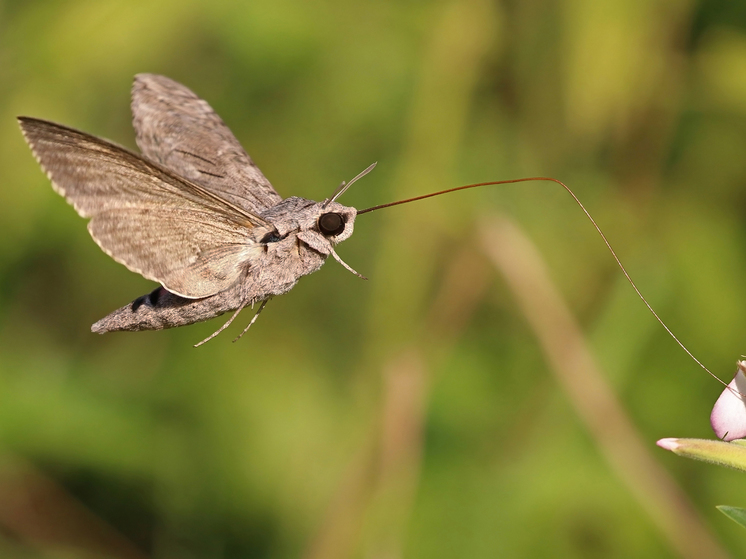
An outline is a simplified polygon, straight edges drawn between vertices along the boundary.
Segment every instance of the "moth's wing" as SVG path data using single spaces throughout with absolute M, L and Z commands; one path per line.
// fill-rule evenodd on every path
M 107 254 L 130 269 L 160 283 L 171 292 L 187 298 L 202 298 L 223 291 L 235 283 L 252 259 L 252 252 L 261 249 L 248 237 L 251 227 L 273 227 L 264 220 L 221 199 L 216 195 L 125 149 L 102 139 L 51 122 L 19 116 L 21 128 L 37 159 L 50 178 L 55 189 L 71 203 L 82 217 L 90 218 L 88 229 L 94 239 Z
M 200 185 L 232 203 L 257 215 L 280 202 L 281 198 L 251 159 L 222 120 L 207 103 L 184 86 L 166 77 L 152 74 L 137 74 L 132 89 L 132 111 L 137 144 L 146 157 L 161 164 L 176 173 Z

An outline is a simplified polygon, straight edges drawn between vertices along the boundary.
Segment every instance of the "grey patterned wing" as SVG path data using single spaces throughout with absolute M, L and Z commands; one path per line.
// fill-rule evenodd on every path
M 187 298 L 207 297 L 227 289 L 239 279 L 260 247 L 249 238 L 250 229 L 257 226 L 271 228 L 263 219 L 231 204 L 199 185 L 189 182 L 129 151 L 107 141 L 51 122 L 19 116 L 21 128 L 37 159 L 51 180 L 55 190 L 68 200 L 82 217 L 90 218 L 88 229 L 94 239 L 107 254 L 133 271 L 160 283 L 171 292 Z
M 138 74 L 135 78 L 132 91 L 132 111 L 137 143 L 144 155 L 178 174 L 204 187 L 232 203 L 257 215 L 280 202 L 281 198 L 251 159 L 222 120 L 207 103 L 184 86 L 166 77 L 152 74 Z

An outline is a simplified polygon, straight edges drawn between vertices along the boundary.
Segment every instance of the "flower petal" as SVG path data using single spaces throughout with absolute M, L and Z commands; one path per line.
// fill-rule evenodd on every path
M 746 361 L 739 361 L 736 375 L 720 396 L 714 406 L 711 415 L 711 425 L 718 438 L 727 441 L 746 437 L 746 390 Z

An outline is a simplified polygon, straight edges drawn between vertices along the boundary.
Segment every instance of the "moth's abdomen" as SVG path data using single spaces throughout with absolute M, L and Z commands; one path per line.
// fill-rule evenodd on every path
M 229 311 L 233 311 L 241 306 L 240 291 L 238 285 L 210 297 L 199 299 L 187 299 L 174 294 L 161 287 L 159 287 L 149 294 L 141 296 L 131 303 L 116 310 L 92 325 L 92 332 L 102 334 L 113 331 L 127 331 L 158 330 L 187 325 L 211 319 Z

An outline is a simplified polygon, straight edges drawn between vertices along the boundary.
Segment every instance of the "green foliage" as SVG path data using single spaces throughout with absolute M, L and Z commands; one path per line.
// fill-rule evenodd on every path
M 53 192 L 22 139 L 14 118 L 21 114 L 57 121 L 134 147 L 127 93 L 135 72 L 161 72 L 189 86 L 213 105 L 280 193 L 322 199 L 375 160 L 379 167 L 339 201 L 359 208 L 472 182 L 548 174 L 569 184 L 601 225 L 636 282 L 668 325 L 704 363 L 727 378 L 743 348 L 746 258 L 746 13 L 739 2 L 624 0 L 380 2 L 344 1 L 68 0 L 0 3 L 0 556 L 13 558 L 149 557 L 153 559 L 331 557 L 674 557 L 694 531 L 672 520 L 681 502 L 664 511 L 634 484 L 648 471 L 621 468 L 596 432 L 573 398 L 595 399 L 591 386 L 569 398 L 510 287 L 487 255 L 482 227 L 487 220 L 508 215 L 537 246 L 554 281 L 651 456 L 664 463 L 704 519 L 697 525 L 734 557 L 746 553 L 744 535 L 730 532 L 712 503 L 746 501 L 746 488 L 738 474 L 672 459 L 652 445 L 661 436 L 709 436 L 708 411 L 722 389 L 689 360 L 645 311 L 587 221 L 566 193 L 552 183 L 527 183 L 474 190 L 360 216 L 353 237 L 337 248 L 342 259 L 371 279 L 363 283 L 333 262 L 269 305 L 251 331 L 235 345 L 229 341 L 250 320 L 248 311 L 225 333 L 195 351 L 191 346 L 219 327 L 221 320 L 171 331 L 93 336 L 89 324 L 154 287 L 110 259 L 88 238 L 84 221 Z
M 729 518 L 741 526 L 746 528 L 746 509 L 736 507 L 728 506 L 721 505 L 716 507 L 720 511 Z
M 730 442 L 726 442 L 714 440 L 694 439 L 663 439 L 657 443 L 663 448 L 673 451 L 677 455 L 693 459 L 700 460 L 746 472 L 746 447 L 741 440 Z

